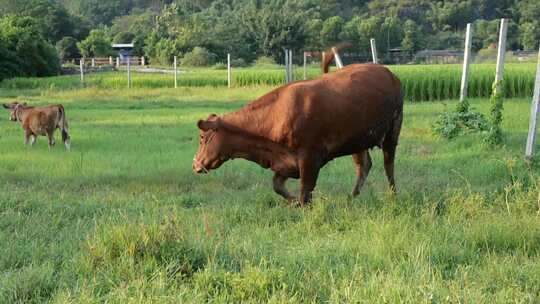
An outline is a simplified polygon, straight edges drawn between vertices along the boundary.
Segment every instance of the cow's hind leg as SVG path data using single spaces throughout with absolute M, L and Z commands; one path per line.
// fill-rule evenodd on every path
M 360 190 L 364 184 L 372 166 L 371 158 L 368 150 L 352 155 L 356 168 L 357 177 L 357 181 L 353 189 L 352 194 L 353 197 L 358 195 Z
M 396 192 L 395 180 L 394 175 L 394 162 L 396 149 L 401 128 L 402 120 L 402 113 L 399 113 L 397 117 L 394 119 L 392 128 L 388 134 L 386 135 L 382 145 L 382 147 L 384 158 L 384 164 L 385 170 L 390 187 L 392 192 Z
M 273 188 L 275 192 L 285 198 L 286 200 L 290 201 L 294 200 L 294 197 L 290 194 L 286 188 L 285 183 L 287 179 L 288 178 L 280 175 L 281 174 L 275 173 L 274 177 L 273 178 Z
M 29 141 L 31 146 L 32 147 L 33 147 L 35 143 L 36 139 L 36 137 L 30 130 L 26 130 L 25 133 L 25 145 L 28 146 Z
M 393 147 L 389 147 L 383 148 L 384 160 L 384 166 L 386 174 L 389 184 L 391 190 L 395 193 L 396 191 L 395 181 L 394 174 L 394 166 L 395 152 L 396 148 L 394 145 Z

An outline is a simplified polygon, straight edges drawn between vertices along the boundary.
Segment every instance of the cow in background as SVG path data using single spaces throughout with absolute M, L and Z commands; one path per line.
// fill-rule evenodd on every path
M 10 115 L 10 120 L 16 122 L 20 122 L 25 132 L 25 144 L 27 145 L 29 141 L 33 147 L 38 135 L 47 136 L 49 148 L 50 150 L 55 143 L 54 134 L 57 128 L 61 130 L 62 140 L 67 150 L 70 150 L 70 139 L 68 131 L 68 123 L 63 105 L 50 105 L 39 107 L 26 106 L 26 103 L 21 103 L 15 102 L 10 104 L 3 104 L 4 108 L 11 110 Z

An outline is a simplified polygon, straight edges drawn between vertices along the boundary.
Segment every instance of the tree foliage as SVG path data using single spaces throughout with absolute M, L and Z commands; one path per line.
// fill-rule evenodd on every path
M 10 15 L 0 18 L 0 80 L 7 78 L 21 76 L 45 76 L 54 75 L 59 72 L 59 60 L 56 50 L 52 44 L 45 40 L 40 32 L 39 23 L 33 17 L 20 17 L 13 15 Z
M 369 39 L 375 38 L 382 62 L 389 62 L 390 49 L 400 48 L 412 53 L 422 49 L 462 49 L 465 29 L 467 22 L 474 22 L 473 50 L 477 51 L 488 47 L 498 39 L 499 18 L 504 17 L 510 19 L 507 45 L 513 49 L 536 50 L 540 44 L 540 0 L 456 0 L 452 1 L 434 0 L 261 0 L 42 0 L 0 0 L 0 16 L 9 14 L 21 17 L 32 17 L 38 31 L 44 39 L 54 44 L 66 37 L 72 37 L 77 40 L 84 56 L 101 56 L 110 54 L 108 43 L 129 38 L 135 43 L 134 55 L 147 56 L 151 62 L 169 64 L 172 57 L 192 52 L 195 47 L 204 48 L 222 60 L 228 52 L 235 58 L 241 58 L 250 63 L 262 56 L 270 57 L 277 62 L 283 62 L 283 49 L 292 49 L 295 54 L 307 50 L 320 51 L 342 42 L 351 42 L 357 52 L 369 53 Z M 62 55 L 76 56 L 74 51 Z M 294 56 L 294 60 L 300 60 L 300 56 Z M 57 45 L 65 45 L 67 40 Z

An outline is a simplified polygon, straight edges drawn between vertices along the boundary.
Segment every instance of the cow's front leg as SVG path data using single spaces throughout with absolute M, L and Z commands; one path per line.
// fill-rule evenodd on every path
M 296 198 L 290 194 L 286 188 L 285 183 L 287 179 L 287 177 L 285 177 L 279 174 L 280 173 L 275 173 L 274 177 L 273 178 L 273 188 L 275 192 L 283 197 L 290 202 L 294 200 Z
M 313 153 L 308 152 L 303 154 L 303 155 L 300 159 L 299 165 L 300 173 L 300 181 L 301 185 L 300 196 L 300 205 L 302 206 L 311 202 L 312 198 L 312 191 L 314 190 L 317 180 L 319 172 L 321 167 L 321 163 L 318 159 L 317 153 Z
M 48 145 L 50 151 L 52 148 L 55 144 L 54 134 L 50 132 L 48 134 L 47 132 L 48 141 Z

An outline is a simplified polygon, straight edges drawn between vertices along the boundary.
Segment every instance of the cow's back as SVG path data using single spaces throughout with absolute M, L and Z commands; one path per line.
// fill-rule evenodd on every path
M 23 123 L 23 126 L 30 129 L 33 133 L 40 135 L 46 135 L 47 131 L 54 131 L 58 124 L 60 118 L 59 105 L 50 105 L 48 106 L 31 108 Z
M 285 114 L 281 123 L 277 123 L 279 129 L 278 133 L 282 133 L 281 141 L 294 148 L 319 145 L 330 153 L 346 154 L 351 151 L 341 151 L 344 145 L 357 143 L 370 148 L 378 144 L 389 128 L 393 118 L 402 108 L 400 82 L 388 69 L 380 65 L 368 64 L 355 64 L 315 80 L 295 83 L 287 87 L 280 101 L 276 103 L 277 111 Z
M 243 130 L 247 133 L 268 139 L 294 150 L 305 148 L 318 148 L 326 150 L 332 157 L 350 153 L 350 149 L 358 149 L 358 145 L 370 148 L 379 144 L 381 139 L 388 130 L 395 114 L 401 111 L 400 81 L 384 66 L 372 64 L 354 64 L 332 73 L 324 75 L 317 79 L 297 82 L 275 89 L 236 112 L 226 114 L 222 119 L 228 124 Z

